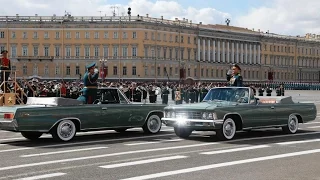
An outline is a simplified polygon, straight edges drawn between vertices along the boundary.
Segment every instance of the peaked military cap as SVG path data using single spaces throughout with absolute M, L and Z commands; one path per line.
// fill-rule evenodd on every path
M 92 67 L 96 66 L 96 63 L 94 62 L 86 66 L 87 69 L 94 68 Z

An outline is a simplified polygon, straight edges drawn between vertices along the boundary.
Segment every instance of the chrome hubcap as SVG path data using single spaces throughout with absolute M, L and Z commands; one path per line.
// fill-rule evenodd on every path
M 152 131 L 157 131 L 159 126 L 159 124 L 158 120 L 154 118 L 155 119 L 151 119 L 149 122 L 149 129 Z
M 70 137 L 71 136 L 73 132 L 73 128 L 71 124 L 67 123 L 66 123 L 62 125 L 60 131 L 60 133 L 59 133 L 61 137 L 66 138 Z
M 295 131 L 297 128 L 297 121 L 295 117 L 291 117 L 289 123 L 289 128 L 291 131 Z
M 224 133 L 226 137 L 232 137 L 234 134 L 234 130 L 235 132 L 234 128 L 234 124 L 232 122 L 228 121 L 228 123 L 227 121 L 224 127 Z

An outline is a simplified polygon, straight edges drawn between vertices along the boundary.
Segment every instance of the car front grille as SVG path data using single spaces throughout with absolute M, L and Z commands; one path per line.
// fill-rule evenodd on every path
M 202 113 L 200 112 L 191 112 L 181 111 L 177 111 L 176 113 L 175 111 L 176 117 L 183 117 L 189 119 L 201 119 L 202 117 Z

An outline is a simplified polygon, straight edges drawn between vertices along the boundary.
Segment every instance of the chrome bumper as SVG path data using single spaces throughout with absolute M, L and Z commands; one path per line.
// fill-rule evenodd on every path
M 169 118 L 161 118 L 162 122 L 168 126 L 186 126 L 203 127 L 212 127 L 221 126 L 223 124 L 224 120 L 213 120 L 195 119 L 187 119 Z
M 0 118 L 0 130 L 14 131 L 18 131 L 18 125 L 16 120 L 10 120 L 12 121 L 6 120 L 1 120 Z

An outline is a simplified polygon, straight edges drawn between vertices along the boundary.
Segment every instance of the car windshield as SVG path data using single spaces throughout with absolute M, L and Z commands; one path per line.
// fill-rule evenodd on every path
M 203 102 L 210 101 L 224 101 L 240 103 L 248 103 L 249 99 L 249 89 L 247 88 L 212 88 L 207 94 L 203 100 Z

